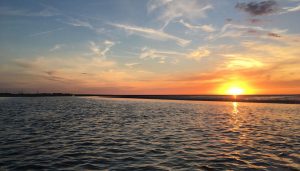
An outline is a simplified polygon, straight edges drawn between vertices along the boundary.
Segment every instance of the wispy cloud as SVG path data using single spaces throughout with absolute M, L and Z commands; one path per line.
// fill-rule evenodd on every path
M 16 9 L 8 7 L 0 7 L 0 15 L 17 16 L 37 17 L 48 17 L 60 15 L 60 14 L 56 9 L 48 7 L 43 9 L 39 11 L 33 11 L 25 9 Z
M 186 27 L 192 30 L 201 30 L 205 32 L 213 32 L 217 30 L 211 25 L 200 25 L 202 26 L 198 25 L 193 25 L 184 21 L 182 18 L 180 21 L 179 19 L 179 23 L 180 23 Z
M 124 65 L 130 68 L 133 68 L 135 66 L 141 64 L 139 63 L 125 63 Z
M 93 25 L 90 21 L 86 20 L 84 20 L 76 18 L 70 18 L 66 20 L 61 21 L 64 23 L 70 25 L 74 27 L 79 27 L 89 29 L 93 31 L 98 34 L 101 34 L 105 32 L 106 30 L 104 28 L 100 28 Z
M 299 35 L 291 35 L 289 39 L 288 36 L 283 37 L 285 44 L 271 43 L 266 44 L 266 43 L 258 41 L 253 41 L 242 44 L 243 48 L 235 48 L 225 52 L 221 48 L 219 55 L 224 57 L 222 62 L 217 63 L 213 70 L 196 73 L 194 71 L 190 73 L 183 73 L 182 76 L 178 75 L 174 75 L 171 77 L 171 81 L 178 81 L 193 86 L 200 85 L 205 88 L 209 86 L 208 90 L 218 89 L 220 87 L 225 83 L 243 80 L 243 82 L 249 83 L 253 89 L 259 88 L 254 93 L 280 93 L 281 91 L 292 93 L 299 91 L 300 78 L 297 74 L 300 70 L 298 66 L 300 62 L 298 57 L 299 53 L 298 42 L 288 41 L 290 38 L 299 37 Z
M 93 54 L 97 56 L 102 58 L 106 58 L 107 54 L 110 50 L 115 44 L 116 43 L 108 40 L 105 40 L 100 46 L 95 43 L 96 42 L 91 41 L 89 45 L 89 49 L 91 50 Z
M 56 44 L 50 49 L 48 50 L 51 52 L 56 51 L 61 49 L 61 48 L 65 46 L 65 44 Z
M 221 31 L 217 34 L 213 36 L 210 36 L 209 39 L 214 39 L 228 37 L 236 38 L 241 37 L 257 36 L 262 38 L 275 37 L 281 37 L 281 34 L 283 34 L 287 32 L 289 30 L 285 29 L 271 28 L 266 28 L 258 26 L 236 24 L 230 23 L 229 24 L 225 24 L 221 29 Z
M 160 40 L 170 40 L 175 41 L 178 45 L 183 46 L 185 46 L 191 42 L 188 40 L 183 39 L 169 34 L 159 30 L 154 30 L 156 29 L 142 27 L 127 25 L 121 24 L 117 24 L 111 23 L 112 26 L 123 29 L 131 33 L 144 37 L 151 39 Z
M 152 58 L 150 59 L 161 58 L 165 58 L 172 57 L 172 58 L 176 57 L 180 57 L 186 55 L 183 53 L 181 53 L 173 51 L 163 51 L 154 49 L 150 49 L 150 48 L 145 47 L 143 48 L 142 48 L 140 56 L 141 59 Z
M 212 4 L 211 6 L 207 1 L 201 1 L 191 0 L 187 1 L 181 0 L 150 0 L 147 5 L 148 12 L 157 15 L 157 19 L 164 22 L 164 23 L 161 29 L 162 30 L 173 20 L 177 18 L 182 18 L 192 20 L 205 17 L 207 11 L 213 8 Z
M 157 59 L 158 61 L 158 63 L 163 64 L 167 61 L 173 64 L 177 64 L 179 62 L 178 58 L 180 58 L 185 57 L 185 53 L 176 52 L 176 51 L 159 50 L 146 47 L 145 47 L 141 49 L 141 52 L 139 56 L 140 59 Z
M 201 58 L 206 57 L 210 55 L 211 53 L 211 51 L 207 48 L 201 47 L 191 52 L 187 55 L 187 58 L 197 60 L 203 59 Z
M 239 54 L 225 54 L 222 56 L 226 57 L 226 60 L 223 67 L 221 68 L 232 69 L 230 70 L 239 69 L 244 69 L 259 68 L 264 66 L 263 62 L 258 60 L 258 59 L 243 57 L 245 55 Z
M 60 31 L 64 29 L 63 27 L 59 27 L 61 28 L 52 29 L 54 30 L 49 30 L 45 31 L 32 34 L 29 35 L 29 37 L 33 37 L 38 36 L 50 34 L 54 32 Z
M 241 24 L 226 24 L 222 27 L 221 32 L 224 32 L 228 30 L 229 29 L 236 29 L 245 30 L 250 29 L 259 31 L 270 32 L 278 33 L 278 34 L 287 32 L 288 31 L 287 29 L 283 29 L 273 28 L 269 29 L 257 26 L 239 25 Z
M 145 47 L 143 48 L 142 49 L 140 55 L 139 54 L 140 59 L 158 59 L 159 63 L 165 63 L 168 58 L 170 62 L 171 63 L 175 64 L 179 62 L 179 58 L 184 59 L 184 58 L 188 59 L 192 59 L 198 61 L 204 57 L 210 56 L 211 54 L 211 52 L 208 47 L 200 47 L 194 50 L 190 50 L 190 51 L 185 53 L 174 51 L 170 51 L 153 49 Z
M 41 56 L 42 57 L 31 58 L 31 60 L 21 58 L 12 60 L 14 65 L 29 72 L 44 73 L 48 75 L 52 75 L 58 73 L 58 71 L 61 71 L 61 73 L 65 72 L 69 72 L 71 73 L 75 71 L 81 74 L 82 73 L 97 73 L 97 71 L 101 71 L 108 68 L 110 69 L 115 66 L 116 66 L 116 62 L 115 61 L 99 58 L 94 57 L 90 58 L 76 57 L 62 59 L 57 57 L 49 58 Z
M 295 12 L 300 10 L 300 4 L 296 5 L 298 6 L 290 7 L 286 7 L 282 8 L 282 10 L 281 14 L 292 12 Z
M 77 19 L 71 18 L 73 19 L 71 19 L 65 23 L 75 27 L 85 27 L 90 29 L 94 29 L 94 27 L 87 21 L 85 21 Z

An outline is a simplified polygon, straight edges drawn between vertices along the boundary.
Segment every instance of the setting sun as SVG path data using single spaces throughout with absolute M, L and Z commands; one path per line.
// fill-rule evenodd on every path
M 253 87 L 251 87 L 247 81 L 237 80 L 233 81 L 231 81 L 221 84 L 217 90 L 218 95 L 219 94 L 228 95 L 235 95 L 233 96 L 239 95 L 250 94 L 254 94 L 255 92 Z
M 237 87 L 232 87 L 227 90 L 227 94 L 234 95 L 240 95 L 244 93 L 244 89 Z

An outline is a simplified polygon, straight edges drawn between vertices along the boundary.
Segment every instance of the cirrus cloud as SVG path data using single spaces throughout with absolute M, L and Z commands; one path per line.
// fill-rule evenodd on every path
M 157 20 L 165 22 L 161 29 L 162 30 L 173 20 L 177 18 L 182 18 L 190 20 L 192 20 L 205 17 L 207 11 L 213 8 L 213 6 L 207 2 L 205 1 L 200 2 L 196 0 L 191 0 L 187 1 L 183 0 L 150 0 L 147 5 L 148 11 L 150 13 L 157 15 Z
M 200 25 L 202 26 L 198 25 L 193 25 L 189 23 L 188 23 L 181 19 L 180 21 L 179 19 L 179 23 L 181 23 L 181 24 L 189 29 L 194 30 L 201 30 L 205 32 L 213 32 L 217 30 L 211 25 Z
M 157 30 L 150 28 L 134 26 L 130 25 L 118 24 L 111 23 L 110 25 L 124 30 L 130 33 L 131 33 L 144 37 L 157 40 L 161 40 L 165 41 L 166 40 L 170 40 L 175 41 L 178 45 L 183 46 L 189 45 L 190 41 L 185 39 L 174 36 L 159 30 Z
M 187 58 L 198 60 L 202 59 L 202 58 L 210 55 L 211 54 L 210 50 L 209 50 L 206 48 L 201 47 L 193 51 L 187 55 Z

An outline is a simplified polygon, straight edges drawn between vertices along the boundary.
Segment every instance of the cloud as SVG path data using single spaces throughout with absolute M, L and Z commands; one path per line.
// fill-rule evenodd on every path
M 282 37 L 278 34 L 270 32 L 269 34 L 268 32 L 268 36 L 274 37 L 279 38 L 277 37 Z
M 151 28 L 140 27 L 127 25 L 119 24 L 109 24 L 115 27 L 123 29 L 131 33 L 144 37 L 151 39 L 160 40 L 164 41 L 169 40 L 175 41 L 178 45 L 183 46 L 185 46 L 190 43 L 190 41 L 171 35 L 162 31 L 153 29 Z
M 214 32 L 216 29 L 211 25 L 202 25 L 201 28 L 203 31 L 208 32 Z
M 256 18 L 252 18 L 248 20 L 251 24 L 259 24 L 263 22 L 262 20 Z
M 116 67 L 116 62 L 111 60 L 93 57 L 92 58 L 74 57 L 63 58 L 55 57 L 48 58 L 46 57 L 37 57 L 28 59 L 23 58 L 15 59 L 3 73 L 7 73 L 6 79 L 10 75 L 16 75 L 11 79 L 6 80 L 12 82 L 19 81 L 28 84 L 34 83 L 30 88 L 37 87 L 45 87 L 45 85 L 52 85 L 57 88 L 63 83 L 67 91 L 70 87 L 70 85 L 74 85 L 82 84 L 86 82 L 97 82 L 97 80 L 106 81 L 113 81 L 114 78 L 122 78 L 122 73 L 113 69 Z M 88 75 L 81 73 L 89 73 Z M 99 74 L 100 74 L 102 79 L 100 79 Z
M 55 57 L 49 58 L 42 56 L 38 57 L 28 59 L 22 58 L 14 59 L 13 62 L 16 66 L 26 69 L 33 70 L 59 70 L 57 69 L 69 70 L 71 71 L 76 68 L 78 71 L 85 72 L 92 71 L 103 68 L 110 68 L 115 66 L 116 62 L 114 61 L 101 58 L 93 57 L 89 58 L 79 57 L 73 57 L 63 58 Z M 85 71 L 80 71 L 83 70 Z
M 284 14 L 292 12 L 295 12 L 300 10 L 300 4 L 299 4 L 295 6 L 279 8 L 279 7 L 276 1 L 274 0 L 264 0 L 266 1 L 257 2 L 241 3 L 237 3 L 235 7 L 236 8 L 243 11 L 248 13 L 253 16 L 266 15 L 275 13 L 278 14 Z M 291 0 L 291 2 L 299 2 L 299 0 Z
M 162 28 L 162 30 L 173 20 L 177 18 L 182 18 L 186 19 L 191 20 L 202 18 L 206 16 L 206 12 L 214 7 L 211 7 L 213 6 L 209 4 L 205 1 L 187 0 L 189 1 L 181 0 L 150 0 L 147 5 L 148 12 L 157 15 L 157 19 L 164 22 L 164 24 Z
M 209 49 L 208 47 L 200 47 L 195 50 L 190 50 L 187 52 L 182 53 L 182 52 L 171 51 L 163 50 L 152 49 L 150 48 L 144 47 L 141 51 L 140 55 L 140 59 L 158 59 L 159 63 L 165 63 L 166 61 L 166 59 L 172 59 L 168 61 L 173 64 L 177 64 L 178 63 L 180 58 L 183 59 L 192 59 L 198 61 L 204 57 L 210 56 L 212 53 Z
M 48 7 L 43 9 L 39 11 L 32 11 L 24 9 L 15 9 L 8 7 L 0 7 L 0 15 L 17 16 L 35 17 L 50 17 L 60 15 L 60 14 L 56 9 Z
M 54 30 L 49 30 L 45 31 L 32 34 L 29 35 L 29 37 L 33 37 L 38 36 L 50 34 L 54 32 L 60 31 L 64 29 L 63 27 L 59 27 L 61 28 L 52 29 Z
M 238 69 L 247 70 L 257 69 L 261 69 L 274 68 L 276 65 L 276 70 L 286 70 L 297 72 L 300 68 L 296 66 L 300 61 L 298 57 L 300 53 L 298 46 L 298 42 L 294 40 L 300 40 L 299 35 L 285 35 L 280 42 L 282 43 L 274 42 L 265 43 L 262 41 L 250 41 L 242 42 L 240 46 L 232 48 L 226 47 L 218 49 L 219 48 L 210 48 L 219 51 L 219 52 L 214 51 L 214 55 L 218 56 L 218 55 L 225 57 L 222 62 L 219 63 L 217 68 L 227 69 L 234 71 Z M 275 72 L 274 71 L 274 75 L 279 75 L 284 72 Z M 282 76 L 282 78 L 278 77 L 278 79 L 284 79 Z M 288 76 L 288 71 L 285 72 Z
M 139 57 L 141 58 L 139 59 L 158 59 L 158 63 L 162 63 L 161 64 L 165 63 L 167 58 L 172 58 L 172 60 L 170 62 L 174 64 L 179 62 L 175 59 L 179 57 L 183 57 L 186 55 L 183 53 L 181 53 L 173 51 L 165 51 L 153 49 L 150 49 L 146 47 L 142 49 Z
M 280 35 L 285 33 L 289 30 L 285 29 L 271 28 L 265 28 L 258 26 L 250 26 L 246 25 L 234 24 L 228 23 L 230 24 L 225 24 L 221 29 L 220 33 L 217 34 L 212 37 L 209 38 L 212 39 L 227 37 L 239 38 L 245 36 L 243 37 L 253 36 L 257 36 L 261 38 L 276 37 L 281 37 Z
M 202 58 L 210 55 L 211 54 L 210 50 L 209 50 L 206 48 L 201 47 L 199 48 L 198 49 L 191 52 L 187 55 L 187 58 L 197 60 L 203 59 Z
M 282 10 L 281 14 L 292 12 L 295 12 L 300 10 L 300 4 L 296 5 L 298 6 L 292 7 L 286 7 L 282 8 Z
M 300 52 L 298 47 L 300 38 L 299 35 L 285 35 L 282 39 L 282 43 L 274 42 L 267 43 L 260 41 L 249 40 L 231 48 L 228 46 L 205 47 L 199 48 L 193 51 L 200 51 L 197 56 L 203 56 L 206 50 L 210 51 L 210 56 L 214 56 L 214 65 L 209 67 L 206 71 L 205 66 L 201 67 L 197 70 L 194 69 L 177 72 L 177 65 L 173 71 L 166 74 L 156 71 L 153 73 L 140 72 L 136 69 L 130 69 L 131 64 L 136 67 L 136 63 L 128 63 L 128 68 L 119 69 L 115 62 L 97 57 L 84 58 L 80 57 L 66 57 L 62 58 L 54 57 L 49 58 L 43 57 L 18 60 L 15 64 L 4 67 L 0 66 L 0 74 L 2 79 L 1 86 L 7 85 L 23 87 L 36 88 L 40 88 L 46 90 L 52 90 L 52 88 L 63 91 L 70 91 L 74 86 L 78 91 L 87 92 L 94 87 L 100 88 L 92 92 L 97 93 L 101 93 L 103 87 L 115 87 L 119 89 L 118 93 L 179 93 L 216 93 L 216 90 L 224 84 L 235 80 L 249 83 L 253 89 L 259 89 L 258 93 L 299 93 L 300 78 L 299 75 L 300 70 L 299 66 L 300 62 L 299 58 Z M 171 54 L 177 54 L 176 51 L 153 50 L 151 54 L 168 56 L 164 59 L 174 59 Z M 186 57 L 185 53 L 178 55 L 178 57 Z M 123 87 L 131 87 L 130 91 Z M 161 58 L 154 58 L 159 62 Z M 108 93 L 113 93 L 113 90 L 109 90 Z M 147 59 L 152 57 L 147 54 Z M 204 65 L 210 65 L 208 62 Z M 144 51 L 150 50 L 145 48 Z M 108 42 L 105 44 L 112 44 Z
M 214 93 L 224 84 L 237 81 L 238 82 L 246 82 L 255 93 L 294 93 L 299 92 L 300 78 L 298 74 L 300 70 L 299 66 L 300 62 L 299 58 L 300 52 L 298 47 L 299 42 L 290 41 L 291 38 L 299 37 L 299 35 L 286 35 L 283 39 L 284 44 L 275 42 L 267 43 L 257 41 L 253 41 L 245 43 L 242 43 L 242 47 L 236 47 L 228 51 L 222 52 L 225 50 L 220 49 L 219 55 L 223 56 L 222 61 L 217 62 L 214 68 L 210 68 L 210 70 L 200 72 L 182 73 L 182 75 L 173 75 L 169 77 L 171 82 L 177 85 L 181 85 L 173 82 L 180 82 L 183 84 L 187 84 L 194 87 L 200 87 L 209 90 Z M 215 51 L 213 55 L 218 55 Z
M 77 19 L 72 18 L 70 21 L 66 22 L 65 23 L 75 27 L 85 27 L 93 30 L 94 28 L 89 22 Z
M 124 65 L 130 68 L 133 68 L 135 66 L 141 64 L 139 63 L 125 63 Z
M 262 27 L 256 26 L 238 25 L 240 24 L 226 24 L 222 27 L 221 32 L 224 32 L 228 30 L 229 29 L 247 30 L 251 29 L 253 30 L 267 32 L 283 33 L 287 32 L 287 29 L 280 29 L 276 28 L 268 29 Z
M 273 0 L 265 0 L 267 1 L 256 2 L 242 3 L 237 3 L 235 7 L 236 8 L 243 11 L 248 13 L 253 16 L 265 15 L 273 13 L 277 11 L 278 11 L 278 4 Z
M 150 0 L 147 5 L 148 12 L 151 12 L 163 6 L 164 6 L 169 3 L 173 1 L 171 0 Z
M 181 57 L 185 55 L 184 53 L 181 53 L 173 51 L 162 51 L 154 49 L 150 49 L 146 47 L 144 48 L 143 48 L 141 53 L 140 56 L 141 59 L 152 58 L 150 59 L 161 58 L 177 57 Z
M 115 45 L 115 42 L 109 41 L 110 40 L 105 40 L 102 44 L 101 46 L 97 45 L 95 42 L 91 41 L 89 45 L 89 49 L 91 50 L 93 54 L 99 57 L 106 58 L 107 53 L 109 52 L 111 48 Z
M 197 25 L 193 25 L 184 21 L 182 18 L 180 21 L 179 19 L 179 23 L 180 23 L 186 27 L 192 30 L 201 30 L 205 32 L 213 32 L 217 30 L 211 25 L 203 25 L 199 26 Z
M 66 24 L 70 25 L 74 27 L 79 27 L 89 29 L 93 31 L 98 34 L 102 34 L 106 32 L 107 30 L 103 28 L 99 28 L 92 25 L 88 20 L 84 20 L 75 18 L 70 18 L 67 20 L 63 20 L 62 22 Z
M 259 68 L 264 66 L 263 62 L 262 62 L 257 59 L 244 57 L 242 57 L 247 55 L 237 54 L 224 54 L 223 56 L 227 57 L 225 62 L 224 64 L 225 66 L 221 68 L 226 68 L 231 70 L 236 69 L 244 69 Z
M 57 44 L 53 46 L 49 51 L 51 52 L 59 50 L 66 45 L 63 44 Z
M 57 72 L 52 70 L 50 71 L 46 71 L 44 72 L 49 75 L 53 75 Z
M 35 67 L 35 64 L 31 62 L 25 61 L 27 60 L 19 59 L 15 59 L 14 61 L 13 59 L 13 63 L 17 66 L 23 68 L 31 68 Z
M 236 48 L 221 54 L 220 55 L 224 57 L 222 62 L 220 64 L 220 68 L 226 69 L 234 71 L 235 70 L 249 70 L 247 71 L 262 69 L 272 68 L 273 71 L 276 67 L 276 72 L 273 73 L 273 77 L 277 77 L 276 79 L 282 80 L 288 77 L 289 72 L 295 72 L 299 70 L 296 66 L 300 61 L 298 58 L 300 52 L 297 46 L 298 43 L 290 40 L 290 38 L 299 37 L 298 35 L 285 35 L 280 42 L 282 43 L 272 42 L 266 43 L 258 41 L 249 41 L 241 43 L 241 47 Z M 281 74 L 286 74 L 286 76 L 280 77 Z M 268 73 L 272 73 L 271 69 Z

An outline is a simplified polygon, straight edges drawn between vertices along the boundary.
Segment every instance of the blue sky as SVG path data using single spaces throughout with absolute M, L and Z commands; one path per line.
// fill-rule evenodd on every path
M 267 0 L 252 1 L 232 0 L 132 0 L 115 0 L 105 1 L 91 0 L 87 1 L 81 0 L 25 0 L 0 0 L 0 46 L 1 54 L 0 58 L 1 92 L 15 92 L 19 91 L 32 92 L 40 91 L 45 92 L 99 93 L 120 94 L 209 94 L 222 93 L 223 88 L 229 85 L 238 84 L 248 88 L 250 93 L 300 93 L 300 79 L 298 75 L 300 62 L 299 55 L 300 25 L 298 21 L 300 16 L 300 0 L 277 1 Z

